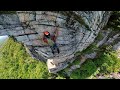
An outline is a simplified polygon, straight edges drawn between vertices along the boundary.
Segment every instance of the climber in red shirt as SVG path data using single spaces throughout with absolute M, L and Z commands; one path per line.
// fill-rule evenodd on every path
M 54 50 L 57 49 L 58 55 L 60 53 L 59 49 L 56 43 L 56 39 L 58 35 L 58 30 L 56 28 L 55 33 L 56 34 L 52 35 L 47 31 L 43 32 L 44 33 L 43 40 L 43 41 L 49 45 L 51 49 L 53 54 L 54 54 Z

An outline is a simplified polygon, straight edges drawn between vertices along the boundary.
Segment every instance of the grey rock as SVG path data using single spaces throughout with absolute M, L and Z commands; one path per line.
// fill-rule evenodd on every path
M 25 34 L 33 34 L 37 32 L 35 30 L 25 29 L 24 30 Z
M 21 41 L 25 42 L 23 41 L 29 41 L 28 37 L 26 36 L 28 35 L 23 35 L 25 36 L 19 36 L 15 37 L 18 41 L 23 42 Z
M 74 70 L 81 67 L 79 66 L 81 65 L 74 65 L 70 67 L 73 71 Z
M 37 16 L 38 14 L 42 14 L 42 11 L 36 11 Z
M 23 27 L 16 27 L 15 30 L 23 30 Z
M 30 40 L 37 39 L 38 39 L 38 35 L 36 34 L 30 34 L 32 35 L 28 35 L 28 36 Z
M 113 50 L 117 51 L 120 50 L 120 42 L 119 42 L 113 46 Z
M 88 29 L 83 24 L 72 17 L 67 22 L 67 20 L 69 17 L 60 13 L 57 13 L 49 11 L 17 11 L 17 14 L 9 15 L 3 15 L 5 14 L 0 15 L 0 24 L 2 25 L 0 28 L 0 35 L 6 35 L 6 34 L 11 36 L 12 35 L 20 42 L 24 43 L 25 45 L 29 45 L 33 47 L 31 51 L 31 49 L 29 49 L 31 53 L 32 57 L 33 57 L 39 60 L 42 59 L 44 61 L 52 57 L 51 52 L 51 51 L 46 49 L 46 47 L 50 48 L 42 42 L 40 38 L 42 38 L 44 30 L 45 31 L 49 31 L 51 35 L 55 33 L 54 32 L 56 27 L 54 20 L 58 26 L 59 31 L 59 35 L 56 41 L 56 42 L 58 45 L 60 50 L 60 54 L 56 54 L 55 52 L 55 57 L 51 59 L 53 59 L 60 63 L 59 64 L 56 68 L 52 69 L 50 69 L 50 72 L 57 72 L 61 70 L 67 66 L 67 63 L 65 62 L 70 62 L 72 58 L 73 59 L 74 59 L 74 55 L 77 51 L 81 51 L 85 49 L 92 43 L 93 43 L 96 37 L 99 32 L 106 24 L 107 23 L 110 16 L 110 11 L 73 11 L 76 15 L 81 16 L 81 17 L 85 23 L 89 28 L 92 31 L 88 31 Z M 93 58 L 95 57 L 95 53 L 88 55 L 85 56 L 89 58 Z M 38 47 L 36 50 L 32 50 L 36 47 Z M 24 26 L 24 27 L 22 26 L 23 24 Z M 95 33 L 96 35 L 96 36 L 94 35 Z M 40 48 L 42 47 L 43 49 Z
M 1 25 L 0 24 L 0 29 L 4 29 L 5 28 Z
M 104 36 L 104 38 L 100 41 L 98 42 L 96 46 L 98 47 L 102 45 L 102 44 L 106 42 L 107 39 L 110 32 L 109 30 Z
M 117 34 L 111 38 L 109 38 L 109 40 L 104 44 L 108 44 L 107 45 L 112 43 L 112 41 L 113 43 L 115 39 L 119 38 L 120 34 L 119 33 Z
M 6 35 L 8 35 L 8 32 L 5 30 L 0 30 L 0 34 L 1 36 Z
M 16 24 L 20 25 L 19 19 L 16 14 L 10 15 L 12 14 L 8 14 L 6 15 L 2 14 L 1 16 L 0 14 L 0 24 L 4 26 L 2 27 L 6 26 L 6 27 L 9 25 L 18 25 Z M 8 25 L 6 25 L 6 24 L 7 24 Z
M 16 30 L 9 30 L 8 33 L 9 35 L 14 36 L 24 35 L 25 34 L 23 30 L 18 30 L 20 31 Z
M 97 53 L 95 52 L 89 54 L 85 54 L 86 59 L 87 58 L 94 59 L 96 57 Z

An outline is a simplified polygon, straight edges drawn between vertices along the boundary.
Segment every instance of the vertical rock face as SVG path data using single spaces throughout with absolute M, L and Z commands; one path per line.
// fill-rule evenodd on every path
M 17 14 L 15 15 L 0 15 L 0 23 L 3 25 L 0 25 L 0 35 L 8 35 L 13 36 L 19 41 L 23 43 L 24 43 L 32 57 L 36 58 L 37 59 L 45 61 L 49 60 L 53 61 L 57 65 L 52 68 L 50 66 L 48 62 L 48 68 L 50 72 L 56 72 L 66 67 L 67 66 L 67 62 L 69 62 L 72 60 L 74 60 L 74 54 L 78 51 L 82 51 L 82 50 L 87 48 L 94 40 L 96 37 L 98 33 L 106 24 L 110 16 L 111 11 L 73 11 L 69 13 L 70 12 L 59 12 L 41 11 L 17 11 Z M 48 31 L 52 34 L 54 34 L 55 28 L 57 27 L 59 34 L 57 38 L 56 42 L 58 45 L 60 50 L 60 54 L 54 56 L 52 55 L 50 47 L 44 44 L 41 40 L 44 31 Z

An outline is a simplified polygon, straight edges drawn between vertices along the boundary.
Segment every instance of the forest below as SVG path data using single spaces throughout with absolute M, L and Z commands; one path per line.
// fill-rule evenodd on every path
M 37 60 L 35 60 L 28 55 L 30 54 L 27 54 L 25 49 L 21 43 L 16 42 L 11 38 L 9 38 L 5 43 L 1 49 L 0 47 L 0 79 L 67 79 L 65 78 L 74 79 L 85 79 L 87 78 L 96 79 L 98 75 L 99 76 L 101 75 L 109 79 L 110 77 L 109 75 L 112 73 L 119 73 L 120 69 L 120 59 L 117 58 L 117 53 L 113 51 L 109 51 L 105 50 L 97 59 L 89 60 L 88 60 L 82 64 L 81 68 L 77 69 L 71 73 L 70 77 L 67 76 L 65 72 L 70 68 L 70 66 L 79 64 L 80 63 L 80 59 L 78 58 L 69 66 L 63 70 L 57 73 L 58 74 L 53 74 L 49 73 L 47 67 L 45 63 Z M 88 50 L 87 50 L 83 52 L 87 52 L 90 51 L 90 47 Z

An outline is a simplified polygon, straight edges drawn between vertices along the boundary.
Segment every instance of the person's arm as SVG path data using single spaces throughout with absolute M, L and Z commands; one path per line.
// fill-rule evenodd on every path
M 59 34 L 58 33 L 59 30 L 57 26 L 55 29 L 55 37 L 57 38 Z
M 56 27 L 53 35 L 52 34 L 53 37 L 52 38 L 55 42 L 58 36 L 58 27 Z
M 47 44 L 44 40 L 44 35 L 41 35 L 40 38 L 41 42 L 43 45 L 47 45 Z

